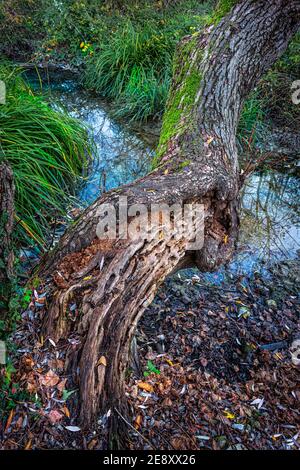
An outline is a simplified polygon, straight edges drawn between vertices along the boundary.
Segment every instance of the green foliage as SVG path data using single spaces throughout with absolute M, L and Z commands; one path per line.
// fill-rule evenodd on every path
M 262 126 L 265 121 L 265 113 L 264 109 L 266 104 L 263 98 L 258 90 L 254 90 L 244 104 L 239 123 L 238 131 L 238 135 L 239 139 L 243 142 L 249 143 L 251 141 L 253 144 L 257 138 L 257 132 L 258 128 Z
M 27 57 L 35 48 L 39 40 L 41 40 L 44 34 L 44 29 L 41 21 L 41 12 L 46 9 L 52 3 L 51 0 L 6 0 L 0 2 L 0 35 L 1 39 L 0 46 L 0 52 L 5 53 L 7 56 L 22 59 Z
M 283 55 L 266 75 L 261 82 L 259 88 L 262 97 L 267 105 L 265 108 L 267 118 L 271 119 L 278 127 L 286 126 L 298 133 L 300 122 L 300 109 L 299 105 L 293 104 L 291 97 L 292 92 L 291 87 L 294 80 L 299 80 L 300 72 L 300 32 L 291 41 L 286 51 Z
M 16 370 L 13 365 L 9 358 L 6 365 L 1 367 L 0 372 L 0 420 L 2 421 L 9 411 L 13 409 L 22 401 L 28 401 L 30 395 L 27 391 L 20 388 L 19 384 L 13 381 Z
M 88 62 L 84 81 L 87 86 L 96 90 L 103 96 L 116 99 L 115 107 L 118 111 L 118 116 L 123 117 L 128 116 L 135 120 L 146 120 L 149 116 L 156 117 L 162 113 L 167 96 L 174 45 L 170 37 L 158 34 L 155 29 L 146 26 L 141 30 L 137 30 L 129 20 L 128 22 L 111 40 L 96 51 L 94 56 Z
M 299 79 L 300 71 L 300 34 L 298 33 L 292 40 L 283 56 L 277 61 L 271 69 L 260 81 L 256 89 L 253 91 L 245 102 L 241 115 L 238 132 L 239 138 L 244 141 L 255 141 L 257 134 L 257 130 L 270 121 L 279 127 L 288 127 L 298 132 L 300 124 L 300 106 L 292 103 L 291 96 L 291 86 L 294 80 Z
M 161 373 L 159 369 L 156 368 L 152 361 L 148 360 L 147 363 L 147 370 L 142 374 L 146 377 L 148 376 L 152 373 L 154 373 L 158 375 Z
M 230 11 L 240 0 L 219 0 L 215 9 L 210 17 L 208 18 L 207 23 L 209 25 L 216 25 L 220 22 L 223 17 L 227 15 Z
M 17 233 L 22 241 L 44 244 L 50 230 L 50 223 L 51 217 L 60 216 L 64 214 L 67 202 L 69 203 L 70 195 L 74 194 L 75 184 L 79 180 L 91 152 L 91 147 L 88 141 L 86 129 L 76 120 L 64 113 L 51 108 L 44 102 L 42 97 L 34 95 L 21 76 L 20 71 L 2 62 L 0 66 L 0 77 L 7 85 L 6 105 L 0 105 L 0 141 L 2 158 L 6 159 L 10 164 L 13 171 L 16 190 L 15 200 Z
M 140 121 L 161 117 L 165 107 L 172 71 L 172 61 L 176 45 L 183 36 L 189 34 L 204 25 L 206 15 L 211 9 L 211 1 L 200 3 L 194 0 L 178 2 L 174 6 L 168 2 L 168 6 L 164 6 L 164 2 L 149 1 L 109 2 L 80 0 L 82 1 L 63 2 L 59 5 L 60 15 L 48 9 L 44 14 L 44 20 L 47 31 L 47 37 L 43 44 L 42 55 L 48 55 L 50 60 L 65 59 L 74 64 L 84 64 L 82 81 L 83 85 L 93 89 L 114 102 L 114 110 L 117 117 Z

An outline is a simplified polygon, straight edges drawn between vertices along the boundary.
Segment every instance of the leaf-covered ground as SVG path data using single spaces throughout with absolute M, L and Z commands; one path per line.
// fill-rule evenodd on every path
M 267 282 L 258 277 L 250 282 L 245 277 L 236 277 L 220 286 L 213 286 L 196 277 L 189 279 L 168 282 L 141 322 L 138 349 L 143 351 L 141 366 L 146 373 L 143 381 L 131 380 L 128 389 L 129 400 L 134 411 L 136 428 L 155 448 L 174 449 L 220 449 L 224 448 L 243 449 L 299 448 L 300 406 L 299 371 L 291 354 L 291 345 L 299 332 L 299 301 L 296 287 L 299 282 L 299 269 L 296 262 L 280 265 Z M 149 444 L 141 438 L 133 445 L 147 448 Z M 148 375 L 153 363 L 158 370 Z M 144 388 L 144 382 L 152 387 Z
M 129 375 L 126 391 L 132 417 L 126 418 L 129 437 L 129 446 L 134 449 L 296 449 L 300 447 L 299 368 L 296 355 L 292 356 L 292 345 L 299 334 L 299 299 L 297 289 L 300 278 L 300 269 L 297 260 L 277 265 L 265 278 L 228 277 L 221 285 L 215 285 L 192 273 L 182 278 L 176 276 L 162 287 L 154 302 L 144 315 L 137 331 L 138 368 Z M 0 435 L 3 449 L 75 448 L 80 449 L 107 449 L 106 425 L 108 416 L 100 417 L 96 426 L 84 432 L 78 427 L 77 412 L 78 395 L 76 386 L 65 371 L 66 353 L 75 346 L 78 338 L 71 336 L 59 344 L 41 338 L 39 330 L 41 318 L 47 311 L 47 293 L 41 288 L 33 292 L 31 302 L 15 335 L 16 350 L 13 363 L 1 371 L 3 384 L 1 393 L 2 409 Z M 70 311 L 70 318 L 77 313 Z

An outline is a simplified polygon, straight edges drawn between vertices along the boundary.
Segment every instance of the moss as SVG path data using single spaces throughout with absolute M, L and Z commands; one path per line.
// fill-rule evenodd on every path
M 153 168 L 157 166 L 161 158 L 166 151 L 168 142 L 176 135 L 183 133 L 189 122 L 189 120 L 201 82 L 201 75 L 199 71 L 200 52 L 196 47 L 196 42 L 199 34 L 197 32 L 181 49 L 176 55 L 173 70 L 173 85 L 169 97 L 166 110 L 163 117 L 163 122 L 158 146 L 153 164 Z M 197 55 L 192 62 L 188 59 L 190 52 L 196 50 Z
M 178 167 L 178 171 L 180 171 L 184 169 L 188 166 L 190 165 L 191 161 L 192 160 L 184 160 L 184 161 L 180 163 Z
M 207 21 L 207 25 L 216 25 L 220 22 L 223 17 L 227 15 L 234 6 L 239 3 L 240 0 L 219 0 L 219 1 L 211 17 L 209 17 Z

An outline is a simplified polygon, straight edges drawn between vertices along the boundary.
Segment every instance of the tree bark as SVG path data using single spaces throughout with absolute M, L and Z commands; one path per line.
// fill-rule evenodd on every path
M 244 100 L 259 79 L 284 51 L 289 40 L 300 26 L 300 6 L 297 0 L 247 0 L 241 2 L 216 26 L 211 26 L 203 32 L 184 38 L 180 44 L 175 58 L 172 85 L 163 123 L 154 170 L 144 178 L 105 194 L 86 209 L 73 226 L 69 228 L 55 249 L 43 262 L 40 268 L 40 277 L 46 280 L 52 290 L 52 300 L 44 322 L 45 335 L 57 341 L 73 334 L 79 339 L 78 349 L 69 357 L 69 365 L 78 376 L 81 398 L 81 420 L 84 425 L 89 425 L 99 410 L 103 412 L 120 406 L 124 401 L 124 377 L 129 358 L 131 340 L 140 317 L 153 298 L 160 283 L 174 270 L 189 266 L 196 266 L 203 271 L 212 270 L 232 257 L 237 237 L 239 222 L 238 212 L 239 202 L 238 196 L 241 183 L 235 137 L 240 113 Z M 101 205 L 107 202 L 117 207 L 120 195 L 128 197 L 128 204 L 143 204 L 148 207 L 154 203 L 204 205 L 205 211 L 203 248 L 191 252 L 186 236 L 176 237 L 171 229 L 163 238 L 154 236 L 148 240 L 140 239 L 134 243 L 129 240 L 100 240 L 96 233 Z M 80 313 L 73 322 L 68 319 L 71 303 L 76 303 Z M 103 355 L 107 361 L 99 360 Z
M 8 311 L 8 304 L 10 299 L 11 289 L 11 283 L 13 276 L 14 255 L 12 243 L 12 237 L 14 218 L 14 191 L 13 174 L 9 164 L 3 161 L 0 165 L 0 237 L 1 241 L 0 248 L 0 319 L 5 321 Z

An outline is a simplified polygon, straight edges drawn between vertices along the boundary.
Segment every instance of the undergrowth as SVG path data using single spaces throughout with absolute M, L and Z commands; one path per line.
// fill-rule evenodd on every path
M 36 60 L 47 60 L 51 62 L 65 61 L 75 66 L 80 66 L 82 83 L 113 102 L 113 109 L 116 116 L 127 120 L 143 122 L 152 119 L 160 119 L 164 111 L 171 79 L 173 57 L 176 45 L 182 37 L 200 30 L 206 25 L 217 24 L 233 7 L 237 0 L 209 0 L 202 2 L 192 0 L 171 2 L 163 0 L 130 0 L 126 2 L 114 0 L 81 0 L 54 2 L 50 0 L 10 0 L 0 8 L 0 25 L 7 31 L 11 31 L 10 38 L 2 41 L 1 48 L 10 52 L 12 42 L 25 51 L 35 51 L 30 57 Z M 286 125 L 296 129 L 299 125 L 299 106 L 291 106 L 291 94 L 290 89 L 292 81 L 299 78 L 299 35 L 294 38 L 285 54 L 262 80 L 245 104 L 238 133 L 246 141 L 255 139 L 257 132 L 265 120 L 272 120 L 279 125 Z M 32 37 L 33 29 L 37 33 Z M 18 36 L 18 42 L 13 36 Z M 14 11 L 14 16 L 9 12 Z
M 112 2 L 79 0 L 71 2 L 60 2 L 53 12 L 53 5 L 43 9 L 41 21 L 45 28 L 45 37 L 37 51 L 35 58 L 57 62 L 63 60 L 81 68 L 81 78 L 84 86 L 92 89 L 111 100 L 116 117 L 142 122 L 151 119 L 160 119 L 164 110 L 171 78 L 173 57 L 176 45 L 181 38 L 204 26 L 215 2 L 211 0 L 203 2 L 193 0 L 169 2 L 151 0 L 122 2 Z
M 21 243 L 37 243 L 41 246 L 45 244 L 50 231 L 51 218 L 63 215 L 73 193 L 91 154 L 91 145 L 88 139 L 87 131 L 80 122 L 65 113 L 52 108 L 44 101 L 42 96 L 36 96 L 22 78 L 21 70 L 11 66 L 4 62 L 0 62 L 0 79 L 6 83 L 6 103 L 0 106 L 0 140 L 1 158 L 6 160 L 11 166 L 14 175 L 15 191 L 15 210 L 16 226 L 15 230 Z

